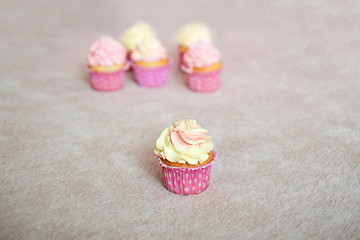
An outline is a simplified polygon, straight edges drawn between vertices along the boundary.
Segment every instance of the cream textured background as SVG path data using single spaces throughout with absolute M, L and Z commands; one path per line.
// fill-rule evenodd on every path
M 360 239 L 360 1 L 238 1 L 232 0 L 204 1 L 84 1 L 20 1 L 1 1 L 0 14 L 0 132 L 0 239 L 250 239 Z M 175 60 L 169 83 L 159 89 L 145 89 L 138 86 L 129 73 L 121 90 L 111 93 L 94 92 L 89 86 L 85 58 L 90 44 L 105 32 L 116 37 L 138 18 L 152 24 Z M 170 193 L 162 187 L 160 169 L 152 152 L 154 142 L 163 129 L 180 118 L 196 118 L 210 133 L 221 156 L 213 166 L 210 187 L 200 195 L 184 197 Z M 222 50 L 224 62 L 223 85 L 217 92 L 206 94 L 192 93 L 184 84 L 184 75 L 178 71 L 174 36 L 179 26 L 193 20 L 203 20 L 214 29 L 216 46 Z

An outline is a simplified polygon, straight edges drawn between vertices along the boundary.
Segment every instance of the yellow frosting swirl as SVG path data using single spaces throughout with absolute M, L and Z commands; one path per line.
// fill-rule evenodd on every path
M 155 155 L 171 162 L 183 163 L 196 164 L 201 164 L 209 158 L 209 153 L 213 148 L 213 144 L 210 139 L 211 138 L 205 134 L 209 131 L 202 128 L 195 120 L 183 119 L 173 124 L 162 132 L 159 138 L 157 139 L 154 150 Z
M 152 27 L 148 24 L 144 22 L 137 22 L 125 31 L 123 35 L 121 37 L 121 43 L 126 47 L 129 52 L 133 51 L 136 47 L 143 39 L 147 39 L 156 37 L 156 34 Z
M 212 39 L 211 32 L 208 27 L 204 24 L 200 22 L 196 22 L 188 24 L 187 24 L 181 27 L 178 32 L 177 37 L 178 44 L 185 47 L 189 47 L 195 43 L 200 40 L 203 40 L 208 42 L 212 42 Z
M 150 38 L 152 39 L 145 39 L 138 44 L 136 48 L 132 51 L 131 58 L 132 60 L 137 61 L 141 61 L 150 62 L 157 61 L 163 59 L 167 59 L 168 55 L 167 51 L 163 46 L 160 41 L 155 38 Z

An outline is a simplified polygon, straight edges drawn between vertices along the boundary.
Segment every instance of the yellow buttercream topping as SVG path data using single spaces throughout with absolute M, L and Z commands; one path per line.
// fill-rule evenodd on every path
M 148 24 L 144 22 L 137 22 L 125 31 L 123 35 L 121 37 L 121 43 L 126 47 L 129 52 L 133 51 L 140 42 L 145 39 L 155 38 L 156 34 L 152 27 Z
M 207 42 L 212 42 L 212 38 L 210 29 L 203 23 L 199 22 L 195 22 L 193 23 L 187 24 L 181 27 L 178 32 L 177 37 L 178 44 L 185 47 L 189 47 L 200 40 L 209 41 Z
M 154 150 L 155 155 L 160 157 L 171 162 L 183 163 L 196 164 L 201 164 L 209 158 L 209 153 L 213 148 L 213 144 L 210 139 L 210 137 L 206 135 L 208 131 L 200 126 L 195 120 L 183 119 L 173 124 L 162 132 L 159 138 L 157 139 Z
M 157 61 L 163 59 L 167 59 L 168 57 L 167 51 L 159 40 L 155 38 L 151 38 L 149 39 L 145 39 L 138 44 L 136 48 L 132 51 L 131 58 L 134 61 L 141 61 L 150 62 Z

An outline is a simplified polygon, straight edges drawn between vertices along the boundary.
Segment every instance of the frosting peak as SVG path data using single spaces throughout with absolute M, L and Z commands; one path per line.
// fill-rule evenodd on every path
M 124 47 L 118 42 L 116 41 L 112 38 L 108 36 L 104 36 L 90 46 L 90 51 L 87 58 L 88 60 L 88 65 L 93 66 L 106 66 L 121 65 L 125 63 L 126 59 L 126 51 Z
M 208 130 L 202 128 L 195 120 L 184 119 L 178 121 L 167 128 L 163 131 L 158 139 L 157 139 L 154 151 L 156 155 L 171 162 L 185 163 L 194 164 L 201 164 L 208 159 L 209 155 L 208 153 L 213 149 L 213 144 L 211 141 L 209 136 L 207 136 Z
M 189 47 L 198 41 L 203 40 L 203 41 L 212 42 L 212 39 L 211 32 L 207 26 L 203 23 L 199 22 L 195 22 L 193 23 L 187 24 L 181 27 L 178 32 L 177 39 L 179 44 L 185 47 Z
M 121 37 L 121 41 L 122 43 L 130 52 L 134 50 L 139 43 L 144 39 L 155 38 L 156 34 L 152 27 L 148 24 L 144 22 L 137 22 L 125 31 L 123 35 Z
M 221 61 L 221 54 L 219 50 L 215 48 L 212 44 L 206 41 L 199 41 L 190 47 L 183 57 L 183 61 L 186 65 L 186 69 L 188 72 L 192 72 L 194 67 L 198 68 L 202 68 L 210 65 L 215 64 Z
M 162 59 L 166 59 L 168 58 L 168 54 L 166 49 L 162 46 L 161 42 L 155 38 L 151 38 L 149 39 L 145 39 L 141 41 L 133 51 L 131 55 L 131 59 L 135 61 L 139 61 L 152 62 L 157 61 Z

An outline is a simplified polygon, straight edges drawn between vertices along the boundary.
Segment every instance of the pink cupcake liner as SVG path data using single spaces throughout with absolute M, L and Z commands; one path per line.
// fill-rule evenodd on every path
M 131 52 L 128 51 L 126 55 L 126 59 L 129 63 L 131 60 Z
M 200 193 L 204 191 L 208 188 L 210 181 L 211 166 L 217 158 L 218 152 L 215 150 L 213 150 L 213 160 L 209 163 L 203 166 L 195 168 L 177 167 L 169 166 L 163 163 L 162 158 L 157 157 L 162 168 L 163 184 L 165 188 L 171 192 L 182 195 L 192 195 Z
M 113 91 L 118 89 L 122 87 L 123 86 L 123 82 L 124 72 L 128 69 L 129 65 L 127 64 L 124 69 L 114 72 L 107 72 L 109 73 L 102 72 L 98 72 L 94 71 L 88 67 L 88 70 L 90 74 L 90 83 L 93 89 L 100 91 Z
M 209 92 L 217 90 L 220 87 L 221 83 L 221 75 L 222 69 L 217 70 L 212 72 L 204 73 L 200 73 L 188 72 L 188 70 L 182 64 L 181 68 L 185 73 L 186 71 L 187 79 L 187 84 L 190 89 L 194 91 L 201 92 Z
M 136 81 L 137 81 L 139 85 L 150 88 L 155 87 L 159 87 L 164 85 L 167 83 L 169 76 L 169 72 L 171 64 L 170 60 L 167 65 L 159 67 L 153 68 L 147 68 L 136 66 L 136 64 L 132 64 L 132 69 L 134 73 Z
M 179 62 L 179 68 L 182 72 L 183 70 L 181 66 L 183 65 L 183 57 L 185 53 L 186 52 L 181 52 L 178 48 Z
M 129 70 L 132 71 L 131 60 L 131 52 L 128 51 L 126 57 L 126 59 L 129 64 Z

